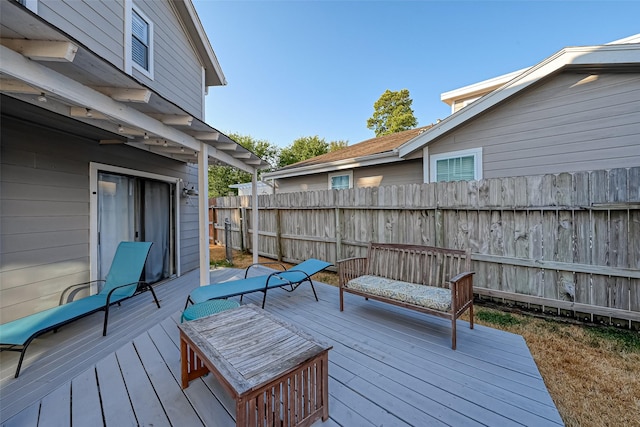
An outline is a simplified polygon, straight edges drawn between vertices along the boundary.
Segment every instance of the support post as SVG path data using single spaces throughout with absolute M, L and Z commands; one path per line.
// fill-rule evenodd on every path
M 336 261 L 343 259 L 342 252 L 342 242 L 341 219 L 341 209 L 337 207 L 335 209 L 335 228 L 336 250 Z
M 253 263 L 258 263 L 258 253 L 259 229 L 259 225 L 258 223 L 259 219 L 258 206 L 257 183 L 257 176 L 258 170 L 254 168 L 252 179 L 252 221 L 253 237 L 252 241 L 253 257 Z
M 209 146 L 204 143 L 200 143 L 200 151 L 198 154 L 198 203 L 199 225 L 199 255 L 200 285 L 205 286 L 210 284 L 210 257 L 209 234 L 208 179 L 208 162 Z

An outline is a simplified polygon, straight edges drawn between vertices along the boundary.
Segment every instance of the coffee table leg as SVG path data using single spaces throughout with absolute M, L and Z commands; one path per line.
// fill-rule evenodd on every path
M 182 389 L 188 388 L 189 383 L 188 375 L 189 363 L 189 359 L 187 342 L 183 339 L 181 339 L 181 345 L 180 343 L 181 351 L 181 369 Z

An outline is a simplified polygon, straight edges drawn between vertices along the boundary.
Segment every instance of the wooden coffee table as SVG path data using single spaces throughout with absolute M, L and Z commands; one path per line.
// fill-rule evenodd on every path
M 187 388 L 190 381 L 210 372 L 215 376 L 236 401 L 236 426 L 274 425 L 279 426 L 308 426 L 321 417 L 324 422 L 328 417 L 328 352 L 332 347 L 318 341 L 304 332 L 252 304 L 249 304 L 179 325 L 181 349 L 182 387 Z

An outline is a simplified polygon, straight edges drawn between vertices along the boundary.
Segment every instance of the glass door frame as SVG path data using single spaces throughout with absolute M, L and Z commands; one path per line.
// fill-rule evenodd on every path
M 90 266 L 90 280 L 98 280 L 98 235 L 98 173 L 103 172 L 119 174 L 160 181 L 168 183 L 173 187 L 173 191 L 175 195 L 173 202 L 174 204 L 173 208 L 175 213 L 171 226 L 175 231 L 175 242 L 173 250 L 174 251 L 176 275 L 181 276 L 180 255 L 180 202 L 179 191 L 181 179 L 180 178 L 146 172 L 105 164 L 90 162 L 90 235 L 89 244 Z M 95 293 L 97 290 L 92 288 L 91 293 Z

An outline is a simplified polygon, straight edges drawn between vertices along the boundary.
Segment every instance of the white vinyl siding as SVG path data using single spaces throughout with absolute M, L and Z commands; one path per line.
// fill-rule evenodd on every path
M 477 149 L 468 150 L 432 155 L 430 159 L 431 182 L 465 181 L 482 179 L 482 148 Z

